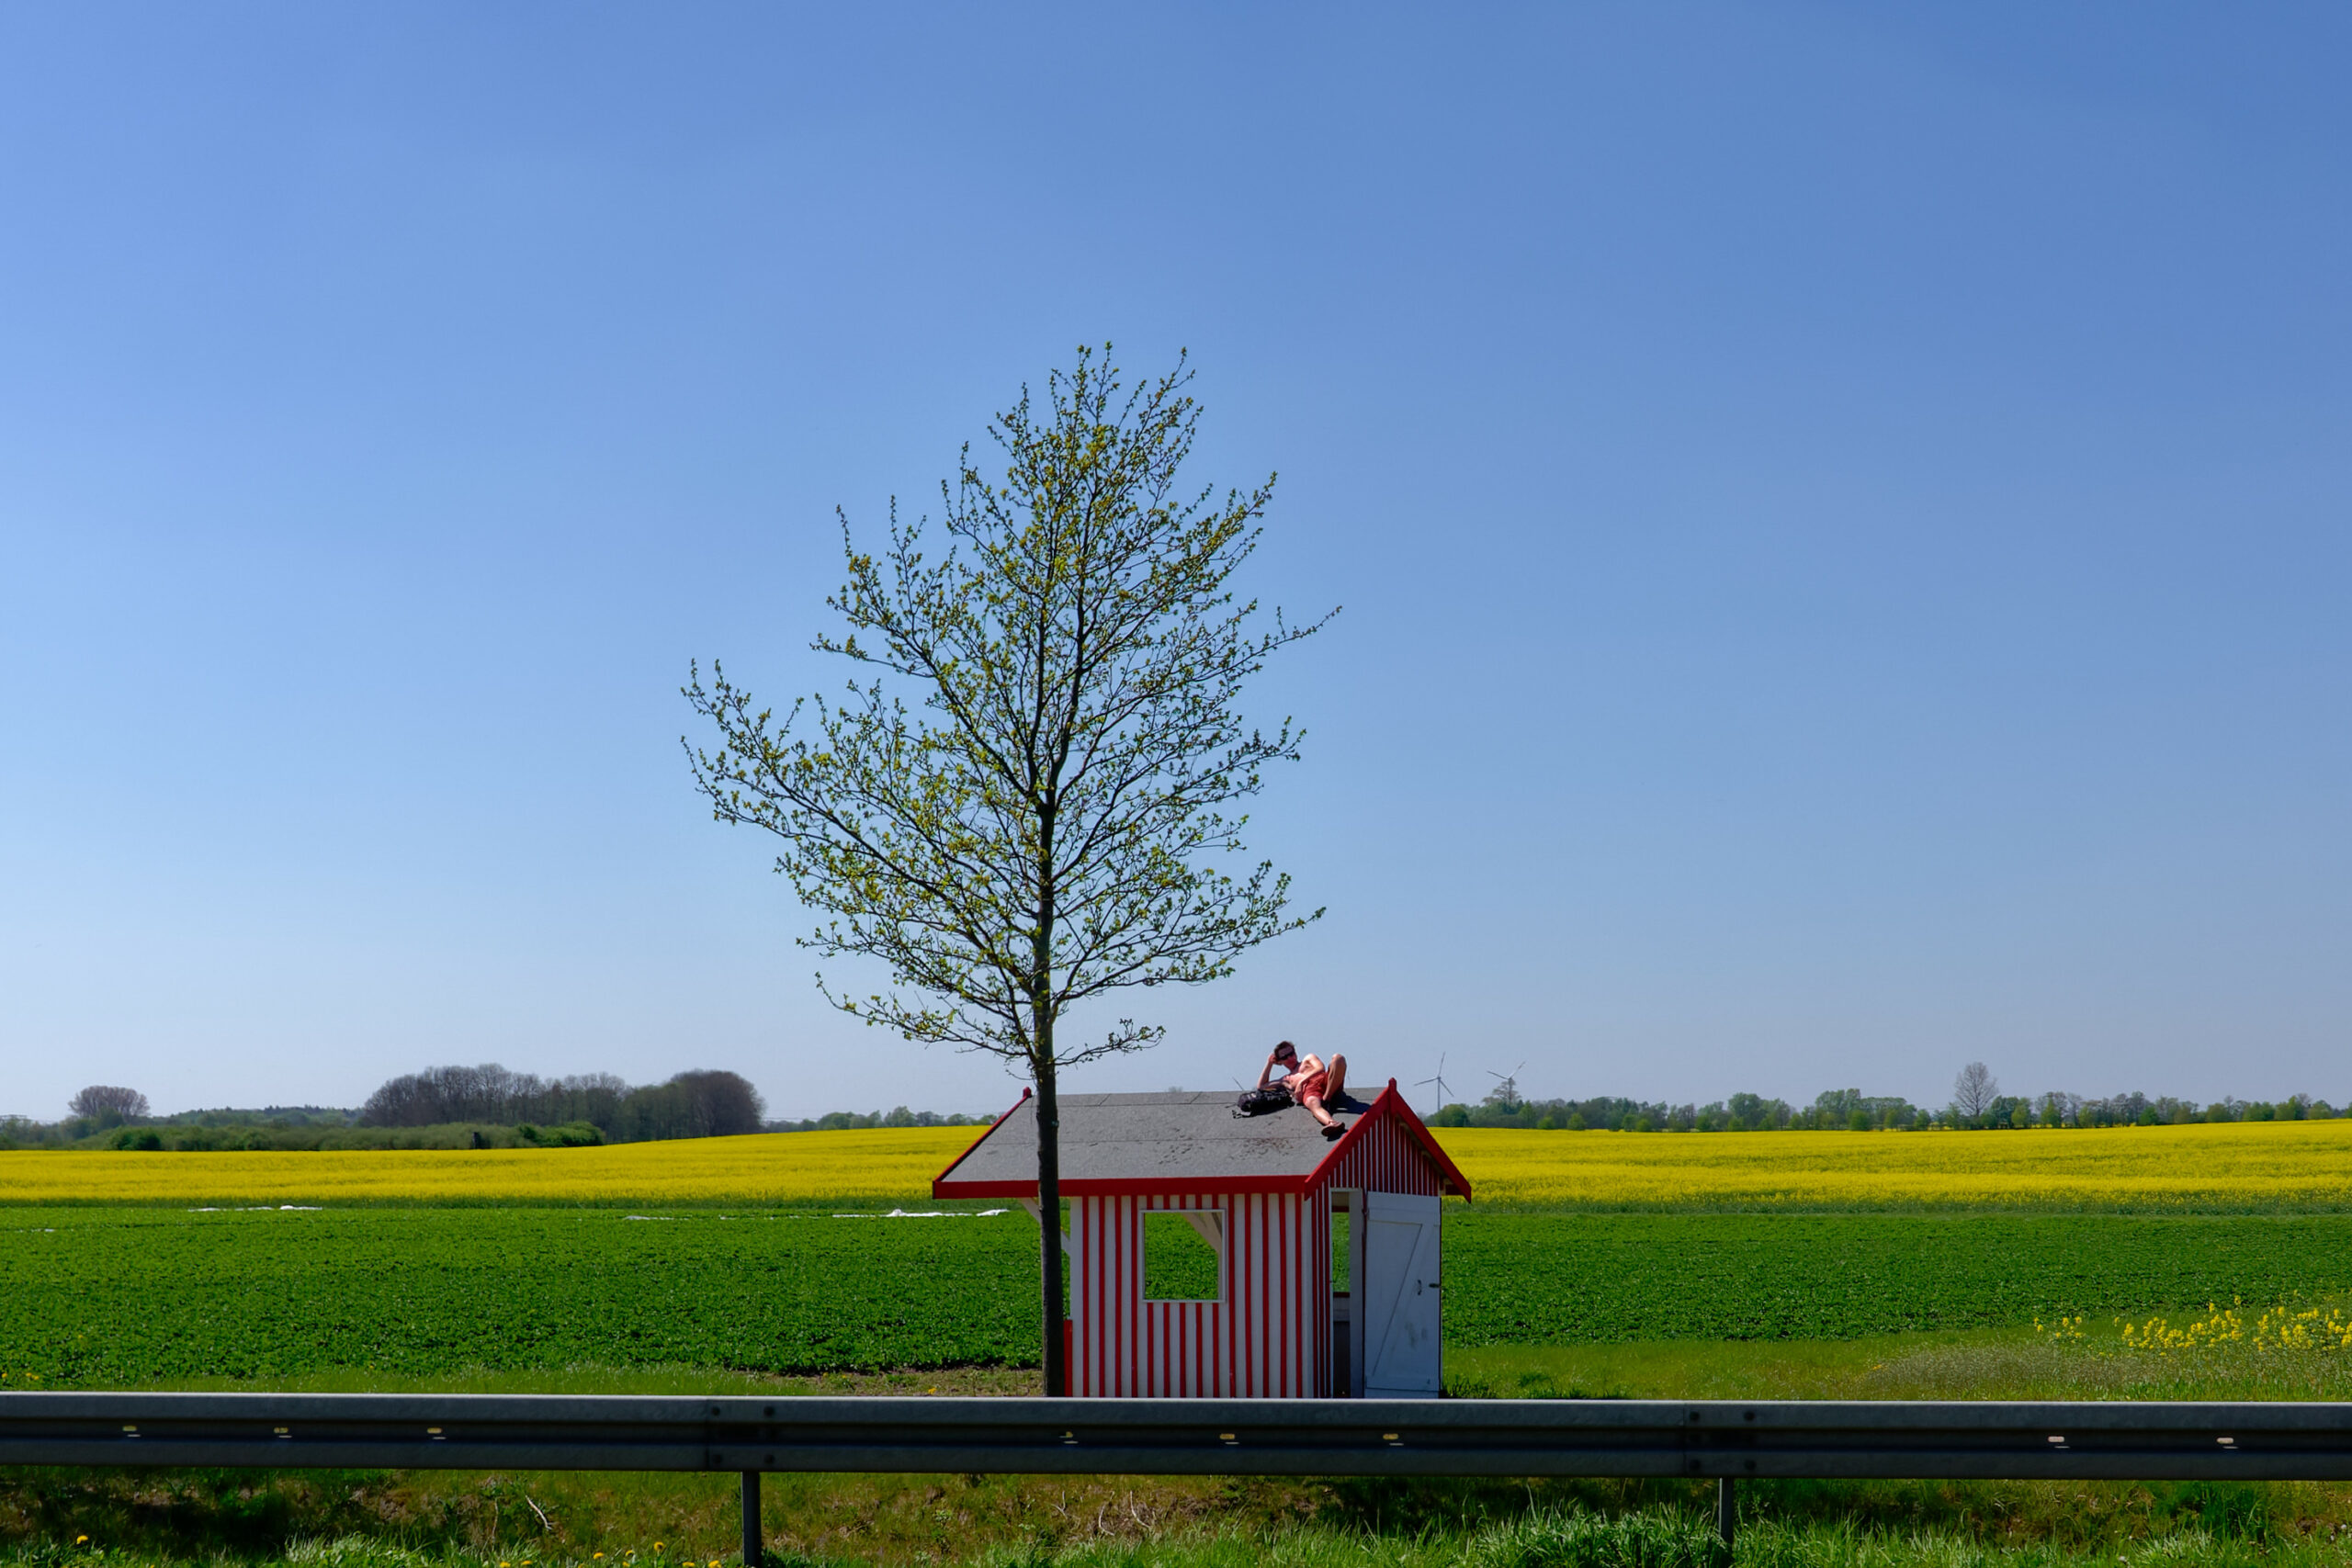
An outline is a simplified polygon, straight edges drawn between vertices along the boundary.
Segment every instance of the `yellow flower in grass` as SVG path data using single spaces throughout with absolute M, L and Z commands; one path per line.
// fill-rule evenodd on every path
M 2228 1345 L 2248 1345 L 2258 1353 L 2352 1350 L 2352 1322 L 2340 1308 L 2291 1309 L 2283 1305 L 2265 1310 L 2249 1325 L 2238 1303 L 2227 1310 L 2210 1303 L 2205 1315 L 2177 1326 L 2163 1316 L 2152 1316 L 2142 1324 L 2124 1323 L 2121 1333 L 2127 1348 L 2166 1353 L 2190 1352 Z

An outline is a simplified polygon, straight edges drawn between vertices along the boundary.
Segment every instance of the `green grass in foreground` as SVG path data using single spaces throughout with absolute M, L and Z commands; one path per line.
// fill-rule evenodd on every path
M 1330 1482 L 1188 1478 L 773 1475 L 764 1486 L 766 1535 L 784 1563 L 1217 1566 L 1227 1562 L 1594 1563 L 1597 1568 L 1668 1568 L 1657 1557 L 1496 1556 L 1515 1520 L 1575 1508 L 1611 1517 L 1663 1509 L 1698 1516 L 1709 1499 L 1703 1483 L 1544 1481 Z M 0 1568 L 93 1568 L 154 1562 L 302 1562 L 386 1568 L 682 1568 L 732 1561 L 737 1523 L 731 1476 L 22 1471 L 0 1473 Z M 2199 1562 L 2352 1566 L 2352 1486 L 2326 1483 L 1744 1483 L 1741 1561 L 1796 1568 L 2054 1568 Z M 2269 1397 L 2297 1392 L 2260 1381 L 2281 1369 L 2259 1355 L 2130 1359 L 2113 1339 L 2049 1344 L 2028 1335 L 1970 1332 L 1836 1341 L 1500 1348 L 1449 1354 L 1454 1395 L 1663 1397 Z M 1034 1372 L 1011 1368 L 780 1379 L 675 1367 L 358 1379 L 322 1373 L 301 1385 L 589 1393 L 1013 1393 L 1034 1392 Z M 109 1556 L 65 1551 L 82 1535 Z
M 1216 1568 L 1245 1562 L 1440 1564 L 1675 1568 L 1653 1536 L 1544 1523 L 1566 1509 L 1614 1518 L 1662 1510 L 1702 1521 L 1706 1487 L 1677 1482 L 1330 1482 L 1185 1478 L 776 1475 L 765 1481 L 765 1533 L 779 1563 L 997 1564 L 1003 1568 Z M 102 1568 L 153 1562 L 301 1563 L 320 1568 L 724 1568 L 735 1559 L 735 1492 L 727 1475 L 22 1471 L 0 1473 L 0 1568 Z M 2352 1486 L 1985 1483 L 1749 1483 L 1743 1484 L 1741 1562 L 1791 1568 L 2057 1568 L 2201 1563 L 2352 1568 Z M 1839 1341 L 1509 1347 L 1449 1354 L 1454 1394 L 1767 1397 L 2076 1397 L 2118 1393 L 2181 1397 L 2289 1393 L 2258 1381 L 2279 1368 L 2256 1357 L 2131 1363 L 2110 1340 L 2047 1344 L 2029 1335 L 1967 1332 Z M 673 1367 L 440 1374 L 418 1379 L 318 1373 L 300 1386 L 435 1388 L 470 1392 L 1004 1393 L 1032 1392 L 1033 1371 L 1005 1369 L 779 1379 Z
M 1679 1483 L 1301 1483 L 916 1477 L 770 1477 L 763 1522 L 764 1548 L 775 1564 L 993 1564 L 1007 1568 L 1223 1568 L 1227 1564 L 1398 1564 L 1400 1568 L 1729 1568 L 1713 1539 L 1704 1487 Z M 166 1478 L 24 1472 L 6 1478 L 17 1528 L 0 1529 L 0 1568 L 97 1568 L 150 1563 L 293 1564 L 327 1568 L 721 1568 L 738 1562 L 731 1477 L 531 1475 L 396 1477 L 375 1474 Z M 2204 1563 L 2341 1568 L 2352 1545 L 2346 1489 L 2305 1484 L 2132 1486 L 2004 1483 L 1823 1484 L 1750 1483 L 1744 1486 L 1736 1562 L 1766 1568 L 2059 1568 L 2063 1565 Z
M 1948 1331 L 1837 1340 L 1666 1341 L 1618 1344 L 1448 1348 L 1446 1389 L 1453 1397 L 1724 1399 L 2352 1400 L 2352 1351 L 2258 1350 L 2245 1345 L 2221 1345 L 2188 1353 L 2147 1351 L 2125 1347 L 2111 1323 L 2080 1341 L 2054 1342 L 2018 1329 Z

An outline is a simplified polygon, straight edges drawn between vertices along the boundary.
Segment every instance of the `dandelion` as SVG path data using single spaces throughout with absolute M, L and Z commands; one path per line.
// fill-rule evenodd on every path
M 75 1541 L 76 1546 L 87 1544 L 90 1539 L 86 1534 L 82 1535 L 77 1535 Z

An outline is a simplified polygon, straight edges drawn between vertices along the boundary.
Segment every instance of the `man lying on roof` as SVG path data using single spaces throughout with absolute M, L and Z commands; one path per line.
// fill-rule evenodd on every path
M 1311 1053 L 1301 1058 L 1292 1042 L 1282 1041 L 1273 1048 L 1261 1073 L 1258 1088 L 1280 1087 L 1320 1122 L 1326 1137 L 1338 1137 L 1344 1127 L 1329 1111 L 1328 1104 L 1344 1099 L 1346 1063 L 1344 1055 L 1335 1055 L 1328 1066 Z

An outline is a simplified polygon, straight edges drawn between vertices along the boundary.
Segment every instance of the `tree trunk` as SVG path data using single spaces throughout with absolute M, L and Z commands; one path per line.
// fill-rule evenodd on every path
M 1039 1058 L 1035 1065 L 1038 1184 L 1038 1209 L 1040 1223 L 1044 1391 L 1048 1397 L 1062 1397 L 1069 1393 L 1069 1373 L 1063 1325 L 1064 1275 L 1058 1168 L 1058 1130 L 1057 1092 L 1052 1052 L 1050 1021 L 1041 1021 Z

